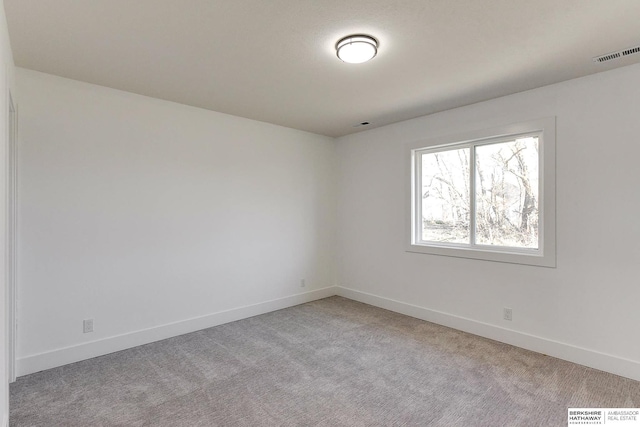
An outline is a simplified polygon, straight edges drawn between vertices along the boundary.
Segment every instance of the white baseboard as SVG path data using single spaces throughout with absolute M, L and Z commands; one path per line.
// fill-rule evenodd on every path
M 274 311 L 336 295 L 336 286 L 324 288 L 264 302 L 223 311 L 204 316 L 111 337 L 21 358 L 17 360 L 17 377 L 99 356 L 192 332 Z
M 615 356 L 532 335 L 503 328 L 493 325 L 441 312 L 343 287 L 337 287 L 336 291 L 337 295 L 378 307 L 466 332 L 547 355 L 635 380 L 640 381 L 640 362 L 622 358 Z
M 572 362 L 632 379 L 640 382 L 640 362 L 634 361 L 552 340 L 453 315 L 356 290 L 337 286 L 333 286 L 304 293 L 215 313 L 208 315 L 134 332 L 29 356 L 17 360 L 17 375 L 21 376 L 36 372 L 95 357 L 203 329 L 336 295 L 459 330 Z

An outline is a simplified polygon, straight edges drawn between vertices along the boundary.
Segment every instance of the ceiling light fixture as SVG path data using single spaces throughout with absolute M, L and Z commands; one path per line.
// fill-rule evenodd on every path
M 362 63 L 370 60 L 376 56 L 377 52 L 378 44 L 377 40 L 372 37 L 365 35 L 350 35 L 339 40 L 336 45 L 336 49 L 338 58 L 347 63 Z

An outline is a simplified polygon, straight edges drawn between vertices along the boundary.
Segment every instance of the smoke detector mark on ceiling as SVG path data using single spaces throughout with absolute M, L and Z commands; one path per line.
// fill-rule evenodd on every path
M 634 54 L 640 53 L 640 46 L 635 46 L 626 49 L 614 52 L 599 56 L 593 58 L 593 61 L 599 63 L 606 62 Z

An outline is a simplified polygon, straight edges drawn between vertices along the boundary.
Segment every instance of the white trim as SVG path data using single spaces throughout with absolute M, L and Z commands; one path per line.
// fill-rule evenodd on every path
M 539 119 L 496 127 L 412 142 L 405 145 L 405 168 L 406 190 L 405 208 L 406 212 L 405 239 L 405 251 L 410 252 L 457 257 L 556 268 L 555 191 L 555 175 L 556 117 L 547 117 Z M 540 146 L 539 191 L 539 224 L 540 228 L 539 247 L 537 251 L 448 244 L 426 244 L 422 242 L 416 219 L 419 209 L 418 201 L 421 197 L 421 190 L 416 186 L 415 175 L 421 175 L 418 153 L 445 147 L 456 148 L 466 148 L 518 135 L 525 135 L 539 133 L 541 140 Z M 476 174 L 471 174 L 470 180 L 472 184 Z
M 640 362 L 619 357 L 524 333 L 426 308 L 340 286 L 337 289 L 337 295 L 371 305 L 476 335 L 547 355 L 635 380 L 640 382 Z
M 640 362 L 627 359 L 520 332 L 446 313 L 340 286 L 332 286 L 313 291 L 220 312 L 196 318 L 60 349 L 17 359 L 17 372 L 20 376 L 99 356 L 195 331 L 336 295 L 448 327 L 575 363 L 635 380 L 640 381 Z
M 98 340 L 17 359 L 17 375 L 21 376 L 99 356 L 192 332 L 301 304 L 336 295 L 336 286 L 324 288 L 264 302 L 236 308 L 186 320 Z
M 9 427 L 9 414 L 5 414 L 3 418 L 3 427 Z
M 7 376 L 10 383 L 16 381 L 16 362 L 15 353 L 17 338 L 17 289 L 16 285 L 17 269 L 17 150 L 18 146 L 17 141 L 17 106 L 12 95 L 11 89 L 7 89 L 7 130 L 6 159 L 6 246 L 5 260 L 6 306 L 6 318 L 7 348 L 6 352 L 7 362 Z

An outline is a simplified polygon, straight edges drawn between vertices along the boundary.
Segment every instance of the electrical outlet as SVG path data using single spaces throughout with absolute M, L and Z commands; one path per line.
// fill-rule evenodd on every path
M 304 287 L 302 288 L 306 287 L 306 283 L 305 279 L 301 279 L 300 282 L 300 287 Z
M 504 308 L 503 311 L 503 316 L 504 320 L 511 321 L 512 321 L 512 309 L 510 308 Z
M 93 319 L 87 319 L 83 321 L 83 333 L 90 333 L 94 331 Z

